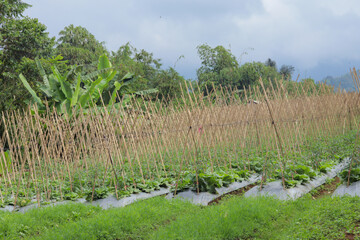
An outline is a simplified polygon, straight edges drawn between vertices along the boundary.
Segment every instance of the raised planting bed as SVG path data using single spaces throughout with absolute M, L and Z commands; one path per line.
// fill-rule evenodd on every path
M 350 184 L 348 187 L 346 183 L 345 183 L 339 186 L 335 191 L 332 196 L 342 196 L 346 195 L 355 196 L 359 196 L 360 198 L 360 181 Z
M 34 179 L 30 181 L 19 181 L 19 184 L 6 185 L 6 178 L 1 178 L 0 192 L 0 210 L 17 210 L 21 211 L 38 206 L 51 205 L 66 201 L 78 201 L 102 206 L 103 208 L 124 206 L 138 200 L 160 195 L 167 194 L 167 198 L 180 198 L 187 199 L 196 204 L 206 205 L 224 195 L 240 189 L 248 190 L 245 196 L 256 195 L 275 195 L 282 199 L 294 199 L 299 197 L 326 182 L 328 178 L 333 178 L 349 164 L 349 157 L 354 153 L 355 145 L 356 131 L 348 134 L 329 138 L 320 138 L 316 141 L 312 140 L 280 154 L 275 150 L 262 151 L 250 150 L 241 154 L 225 154 L 221 149 L 213 148 L 214 154 L 219 159 L 210 161 L 205 154 L 199 153 L 199 157 L 193 165 L 189 162 L 182 165 L 164 165 L 161 170 L 150 165 L 148 169 L 142 169 L 138 166 L 130 166 L 130 162 L 124 162 L 121 168 L 99 165 L 95 168 L 79 169 L 69 175 L 67 170 L 75 168 L 75 162 L 56 170 L 64 174 L 58 179 L 51 177 Z M 253 186 L 257 184 L 263 178 L 263 188 L 260 192 L 258 185 L 249 191 L 247 186 Z M 23 171 L 23 179 L 32 179 L 28 168 Z M 282 186 L 282 178 L 284 178 L 286 189 Z M 188 157 L 185 152 L 179 159 Z M 50 172 L 51 168 L 45 168 L 44 171 Z M 360 178 L 353 177 L 357 182 Z M 285 171 L 279 171 L 285 167 Z
M 147 180 L 144 182 L 139 179 L 127 179 L 124 185 L 121 185 L 122 189 L 116 191 L 115 186 L 110 184 L 113 182 L 111 176 L 108 177 L 107 181 L 94 181 L 87 180 L 86 175 L 81 179 L 76 179 L 72 186 L 72 192 L 68 183 L 61 184 L 62 193 L 59 190 L 60 183 L 50 183 L 49 186 L 50 191 L 48 195 L 42 194 L 39 196 L 33 191 L 26 191 L 14 189 L 10 189 L 6 192 L 2 189 L 3 197 L 3 203 L 0 202 L 0 210 L 11 211 L 23 211 L 40 206 L 44 206 L 60 204 L 70 201 L 96 205 L 100 205 L 106 209 L 112 205 L 120 206 L 124 206 L 138 200 L 165 194 L 169 192 L 173 179 L 169 178 L 161 178 L 154 180 Z M 12 196 L 12 192 L 18 192 L 18 196 L 15 200 L 14 194 Z M 40 205 L 38 202 L 38 197 L 40 198 Z
M 167 194 L 170 190 L 166 188 L 161 188 L 160 190 L 156 190 L 150 193 L 141 192 L 136 194 L 131 194 L 130 196 L 122 198 L 118 200 L 112 195 L 102 199 L 98 199 L 91 202 L 87 201 L 83 198 L 77 199 L 73 202 L 77 202 L 85 204 L 89 204 L 100 207 L 103 209 L 108 209 L 112 207 L 123 207 L 127 205 L 131 204 L 137 201 L 146 199 L 158 196 Z M 38 203 L 32 203 L 23 207 L 16 207 L 9 205 L 5 206 L 4 208 L 0 208 L 0 210 L 9 211 L 13 211 L 15 210 L 23 213 L 29 210 L 34 208 L 38 208 Z M 63 201 L 59 202 L 55 202 L 44 205 L 41 205 L 41 207 L 53 206 L 70 202 L 71 201 Z
M 83 195 L 80 191 L 77 193 L 69 193 L 64 195 L 65 199 L 86 204 L 90 204 L 107 209 L 111 207 L 122 207 L 130 204 L 136 201 L 168 194 L 167 198 L 172 198 L 176 192 L 175 196 L 188 196 L 196 195 L 200 202 L 207 202 L 204 205 L 225 194 L 247 186 L 254 183 L 259 179 L 259 175 L 247 170 L 242 170 L 235 168 L 226 171 L 219 169 L 212 172 L 208 171 L 195 173 L 195 172 L 186 171 L 181 174 L 181 179 L 176 185 L 176 179 L 174 176 L 170 178 L 161 178 L 158 180 L 146 181 L 144 185 L 139 179 L 135 180 L 136 186 L 129 179 L 127 182 L 127 191 L 117 191 L 119 197 L 117 198 L 113 188 L 99 187 L 93 190 L 89 189 Z M 12 196 L 7 199 L 6 204 L 2 205 L 0 210 L 25 212 L 30 209 L 39 207 L 35 196 L 29 200 L 19 196 L 15 207 L 15 201 Z M 42 201 L 40 206 L 51 206 L 70 201 L 62 201 L 57 198 L 50 202 Z M 201 193 L 199 195 L 195 193 L 198 188 Z
M 341 172 L 340 177 L 342 178 L 343 184 L 338 187 L 333 194 L 333 196 L 342 196 L 346 195 L 355 196 L 360 196 L 360 167 L 356 167 L 351 169 L 352 170 L 347 169 Z
M 265 196 L 272 196 L 279 199 L 284 200 L 294 200 L 301 197 L 305 194 L 318 187 L 325 183 L 329 179 L 336 177 L 339 173 L 349 165 L 351 161 L 350 158 L 346 158 L 340 163 L 336 165 L 325 173 L 321 174 L 309 181 L 305 183 L 299 184 L 293 187 L 284 189 L 283 185 L 281 180 L 266 183 L 260 190 L 260 186 L 257 186 L 245 193 L 244 197 Z
M 174 193 L 169 193 L 166 198 L 170 199 L 174 198 L 178 198 L 189 201 L 195 204 L 207 206 L 210 202 L 212 202 L 222 196 L 226 194 L 248 186 L 260 180 L 260 176 L 257 174 L 252 174 L 247 180 L 240 182 L 234 182 L 227 186 L 228 187 L 224 187 L 214 188 L 216 189 L 216 193 L 203 192 L 197 193 L 195 189 L 183 191 L 178 193 L 175 196 Z

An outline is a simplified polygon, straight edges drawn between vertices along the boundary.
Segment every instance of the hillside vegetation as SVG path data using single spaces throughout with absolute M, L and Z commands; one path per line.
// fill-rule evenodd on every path
M 345 90 L 348 92 L 352 92 L 357 90 L 356 87 L 356 85 L 352 76 L 350 73 L 348 73 L 341 76 L 335 77 L 329 76 L 323 79 L 322 82 L 323 82 L 334 87 L 334 89 L 338 89 L 340 86 L 340 89 Z

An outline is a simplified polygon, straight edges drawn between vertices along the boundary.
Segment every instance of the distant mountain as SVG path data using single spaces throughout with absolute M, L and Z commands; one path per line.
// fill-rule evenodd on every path
M 337 90 L 340 84 L 341 89 L 344 89 L 349 92 L 351 91 L 355 91 L 356 90 L 352 77 L 350 73 L 337 77 L 329 76 L 325 77 L 321 82 L 325 82 L 330 85 L 334 86 L 335 90 L 336 88 Z

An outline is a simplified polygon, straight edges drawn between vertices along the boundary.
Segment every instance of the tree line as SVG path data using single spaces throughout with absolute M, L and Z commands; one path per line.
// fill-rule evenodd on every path
M 202 65 L 197 71 L 197 79 L 186 79 L 177 72 L 173 67 L 163 68 L 161 61 L 151 53 L 143 49 L 137 49 L 129 43 L 123 45 L 116 51 L 108 51 L 104 43 L 99 41 L 85 27 L 69 25 L 59 32 L 59 38 L 49 37 L 46 26 L 34 18 L 23 16 L 24 11 L 31 6 L 20 0 L 0 0 L 0 111 L 13 110 L 25 108 L 28 102 L 32 99 L 32 95 L 20 80 L 19 75 L 22 74 L 31 88 L 41 97 L 49 97 L 42 88 L 41 80 L 44 76 L 41 69 L 48 74 L 54 73 L 54 68 L 61 74 L 69 73 L 74 68 L 84 76 L 97 71 L 99 58 L 104 55 L 108 57 L 112 67 L 117 73 L 110 81 L 104 92 L 113 92 L 115 82 L 124 82 L 124 78 L 129 72 L 136 80 L 125 86 L 127 93 L 133 93 L 149 89 L 157 89 L 156 98 L 170 99 L 181 96 L 181 84 L 185 81 L 196 83 L 205 94 L 214 87 L 220 86 L 240 90 L 252 86 L 257 86 L 260 76 L 267 85 L 283 79 L 290 82 L 295 68 L 289 65 L 284 65 L 277 69 L 276 62 L 270 58 L 264 62 L 254 62 L 241 65 L 231 51 L 221 46 L 212 47 L 205 43 L 196 48 Z M 71 86 L 76 85 L 73 78 L 66 78 Z M 306 79 L 301 82 L 313 82 L 313 79 Z M 82 82 L 82 86 L 90 83 Z

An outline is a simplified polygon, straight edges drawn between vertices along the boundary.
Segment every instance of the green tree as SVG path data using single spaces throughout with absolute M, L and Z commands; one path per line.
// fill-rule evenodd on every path
M 135 60 L 140 66 L 143 72 L 143 76 L 148 79 L 151 79 L 155 77 L 157 70 L 159 70 L 162 64 L 159 62 L 161 61 L 160 59 L 156 59 L 153 57 L 153 53 L 149 53 L 143 49 L 138 52 L 135 53 Z
M 56 53 L 62 55 L 69 63 L 71 65 L 77 64 L 78 65 L 87 65 L 92 64 L 92 69 L 88 71 L 96 70 L 96 62 L 100 55 L 107 53 L 106 49 L 103 42 L 99 42 L 94 35 L 89 32 L 86 28 L 79 26 L 75 26 L 71 24 L 59 32 L 59 37 L 56 48 Z
M 276 62 L 269 58 L 265 63 L 258 62 L 246 63 L 240 66 L 231 51 L 221 46 L 219 46 L 212 48 L 207 44 L 198 46 L 198 53 L 202 62 L 202 66 L 197 70 L 198 80 L 204 91 L 211 91 L 213 85 L 215 86 L 230 87 L 233 89 L 243 89 L 248 87 L 251 85 L 255 85 L 259 84 L 259 79 L 261 76 L 266 86 L 269 85 L 270 81 L 274 81 L 281 78 L 276 68 Z
M 265 62 L 265 66 L 272 67 L 276 69 L 277 69 L 277 66 L 275 61 L 270 58 L 268 58 Z
M 0 24 L 6 19 L 10 19 L 20 17 L 18 16 L 22 16 L 22 14 L 27 8 L 32 6 L 20 0 L 0 0 Z
M 273 82 L 277 79 L 278 81 L 281 77 L 274 67 L 270 66 L 266 66 L 264 63 L 258 62 L 254 62 L 250 63 L 247 63 L 241 66 L 239 72 L 239 81 L 237 84 L 241 89 L 246 88 L 251 85 L 258 85 L 260 77 L 261 77 L 263 81 L 265 86 L 269 86 L 270 82 L 275 83 Z
M 291 77 L 293 73 L 295 70 L 295 68 L 293 66 L 289 65 L 282 65 L 279 72 L 283 76 L 285 80 L 291 80 Z
M 180 84 L 183 84 L 185 80 L 175 69 L 170 67 L 169 69 L 165 70 L 160 70 L 157 75 L 155 79 L 151 82 L 151 86 L 152 88 L 156 88 L 159 92 L 158 97 L 161 99 L 169 100 L 181 96 L 181 89 Z
M 24 106 L 24 100 L 29 99 L 29 94 L 21 87 L 19 87 L 18 74 L 24 64 L 24 58 L 31 59 L 33 60 L 36 57 L 48 57 L 51 55 L 54 44 L 54 38 L 49 38 L 45 25 L 41 24 L 38 20 L 27 17 L 21 18 L 22 11 L 26 9 L 29 6 L 21 1 L 2 1 L 1 3 L 4 8 L 1 8 L 1 12 L 7 12 L 1 17 L 0 40 L 0 90 L 1 88 L 0 98 L 5 100 L 0 102 L 0 111 L 15 109 Z M 30 79 L 29 84 L 34 85 L 35 79 Z
M 4 22 L 4 24 L 0 30 L 0 47 L 3 48 L 1 62 L 6 65 L 13 64 L 20 61 L 23 57 L 32 58 L 40 56 L 50 56 L 52 53 L 52 47 L 53 47 L 55 38 L 49 38 L 45 25 L 41 23 L 36 19 L 25 17 L 21 19 L 9 19 Z
M 209 88 L 212 88 L 212 85 L 218 86 L 219 85 L 226 87 L 237 87 L 238 77 L 239 72 L 238 71 L 239 65 L 235 57 L 230 50 L 226 49 L 222 46 L 218 46 L 213 48 L 206 44 L 204 44 L 197 47 L 199 56 L 201 60 L 202 65 L 197 71 L 198 82 L 203 89 L 206 88 L 209 92 Z
M 161 66 L 161 59 L 154 58 L 153 53 L 150 53 L 143 49 L 139 50 L 134 47 L 129 43 L 124 44 L 126 45 L 121 46 L 117 52 L 112 52 L 112 61 L 115 65 L 115 67 L 130 70 L 136 75 L 139 75 L 146 79 L 152 79 L 155 77 Z
M 135 48 L 130 45 L 130 43 L 126 43 L 126 44 L 121 46 L 116 52 L 112 52 L 111 59 L 112 62 L 114 66 L 122 70 L 134 72 L 135 68 L 135 62 L 133 58 L 134 51 L 136 50 Z
M 120 73 L 115 77 L 114 81 L 119 80 L 119 78 L 129 72 L 133 73 L 137 78 L 137 80 L 132 82 L 128 87 L 134 91 L 141 91 L 141 90 L 154 87 L 156 84 L 158 75 L 161 71 L 161 64 L 160 59 L 154 58 L 153 53 L 148 52 L 143 49 L 139 50 L 134 47 L 129 43 L 127 43 L 120 47 L 117 52 L 112 52 L 111 60 L 115 69 Z M 112 88 L 112 82 L 109 87 Z

